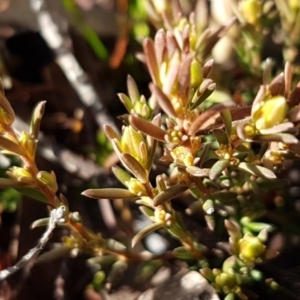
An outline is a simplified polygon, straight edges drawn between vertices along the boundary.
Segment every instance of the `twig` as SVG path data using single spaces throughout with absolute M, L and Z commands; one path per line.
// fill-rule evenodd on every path
M 52 210 L 50 214 L 49 222 L 46 230 L 43 235 L 40 239 L 38 243 L 34 248 L 30 249 L 28 253 L 21 258 L 14 266 L 8 268 L 1 271 L 0 272 L 0 280 L 4 280 L 25 266 L 43 249 L 50 238 L 54 230 L 59 223 L 64 221 L 65 217 L 66 208 L 65 206 L 61 206 L 57 208 Z
M 95 115 L 95 119 L 100 129 L 104 124 L 108 124 L 117 130 L 112 118 L 108 114 L 90 81 L 87 75 L 81 67 L 76 59 L 69 49 L 69 45 L 71 45 L 71 41 L 67 33 L 64 29 L 58 27 L 57 23 L 54 22 L 52 17 L 48 11 L 47 6 L 44 0 L 30 0 L 32 10 L 36 13 L 38 23 L 41 34 L 48 44 L 51 49 L 56 53 L 56 61 L 62 70 L 81 100 L 85 107 L 91 107 Z

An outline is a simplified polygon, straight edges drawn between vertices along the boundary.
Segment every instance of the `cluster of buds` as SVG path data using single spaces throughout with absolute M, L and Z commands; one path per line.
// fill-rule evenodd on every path
M 226 295 L 226 299 L 230 299 L 231 296 L 234 300 L 234 295 L 242 299 L 247 299 L 247 295 L 243 290 L 243 286 L 252 283 L 250 282 L 262 280 L 263 276 L 261 272 L 255 269 L 255 265 L 269 259 L 274 258 L 277 254 L 277 252 L 272 250 L 267 249 L 265 244 L 267 239 L 267 230 L 263 229 L 255 236 L 249 233 L 242 235 L 240 226 L 236 222 L 232 221 L 226 220 L 225 225 L 230 237 L 229 240 L 232 256 L 229 256 L 223 263 L 222 269 L 214 268 L 215 269 L 204 268 L 200 271 L 212 284 L 219 293 Z

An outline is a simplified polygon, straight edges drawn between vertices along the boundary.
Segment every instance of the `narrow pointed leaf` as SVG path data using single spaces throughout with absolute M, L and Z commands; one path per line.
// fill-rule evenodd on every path
M 82 192 L 82 195 L 92 198 L 97 199 L 129 199 L 136 198 L 137 196 L 126 189 L 116 188 L 104 188 L 102 189 L 89 189 Z
M 142 239 L 149 234 L 165 226 L 164 225 L 163 223 L 154 223 L 152 224 L 147 226 L 140 231 L 133 237 L 132 242 L 132 247 L 133 247 Z
M 112 169 L 112 171 L 116 177 L 120 182 L 126 186 L 126 182 L 127 182 L 128 180 L 129 182 L 132 177 L 131 175 L 124 170 L 118 166 L 113 166 Z
M 154 210 L 148 207 L 144 206 L 140 206 L 139 209 L 143 214 L 151 219 L 153 216 L 154 218 Z
M 13 188 L 24 187 L 28 186 L 28 184 L 23 182 L 14 180 L 15 179 L 5 178 L 0 178 L 0 188 Z
M 115 139 L 119 139 L 119 135 L 117 133 L 111 126 L 105 124 L 103 127 L 104 133 L 106 134 L 107 138 L 111 140 Z
M 41 121 L 45 110 L 46 101 L 41 101 L 43 102 L 39 102 L 35 108 L 31 119 L 30 128 L 30 133 L 33 137 L 33 138 L 37 139 L 39 134 L 40 126 Z
M 229 107 L 234 106 L 234 103 L 229 102 L 227 103 L 218 104 L 206 110 L 200 114 L 190 126 L 188 134 L 190 135 L 194 135 L 200 130 L 205 128 L 209 126 L 208 122 L 209 120 L 211 124 L 211 119 L 214 117 L 218 116 L 221 111 Z
M 188 189 L 188 186 L 184 185 L 174 185 L 176 186 L 172 186 L 164 191 L 158 194 L 153 200 L 153 206 L 157 206 L 162 204 L 176 197 L 177 197 Z
M 36 220 L 31 224 L 30 228 L 33 229 L 38 227 L 42 227 L 43 225 L 43 227 L 48 226 L 50 218 L 43 218 L 41 219 Z
M 131 99 L 134 103 L 139 101 L 140 99 L 140 94 L 136 83 L 134 79 L 129 75 L 127 77 L 127 87 L 130 99 Z
M 271 141 L 278 142 L 282 142 L 288 144 L 296 144 L 299 142 L 297 138 L 294 135 L 286 133 L 279 133 L 277 134 L 260 135 L 254 136 L 256 137 L 252 139 L 255 141 L 264 142 L 273 142 Z
M 205 79 L 199 88 L 196 93 L 196 97 L 193 99 L 192 100 L 190 104 L 190 109 L 192 110 L 196 108 L 214 92 L 216 87 L 216 83 L 215 83 L 210 79 Z
M 227 134 L 229 135 L 231 134 L 232 126 L 232 118 L 231 113 L 229 109 L 225 109 L 220 113 L 224 123 Z
M 0 136 L 0 148 L 1 148 L 10 152 L 17 154 L 21 156 L 24 156 L 24 154 L 23 150 L 19 145 L 8 139 L 7 139 L 1 135 Z
M 153 165 L 153 163 L 155 158 L 156 150 L 158 143 L 157 139 L 156 141 L 155 139 L 152 143 L 152 145 L 149 151 L 148 156 L 148 160 L 146 166 L 147 170 L 149 170 L 150 171 Z
M 150 84 L 150 89 L 153 94 L 156 98 L 161 108 L 167 115 L 171 117 L 176 118 L 176 113 L 170 100 L 157 85 L 153 84 Z
M 224 130 L 220 129 L 217 129 L 213 130 L 213 133 L 215 137 L 220 145 L 227 145 L 229 143 L 229 139 L 227 134 L 226 134 Z
M 10 119 L 10 121 L 8 125 L 10 125 L 14 122 L 15 118 L 15 114 L 13 109 L 10 103 L 3 93 L 0 92 L 0 106 L 8 115 Z
M 133 104 L 128 96 L 122 93 L 119 93 L 118 96 L 121 101 L 124 105 L 128 112 L 130 113 L 132 108 L 133 108 Z
M 294 124 L 290 122 L 286 122 L 274 126 L 270 128 L 264 129 L 260 129 L 260 133 L 263 135 L 274 134 L 285 132 L 293 128 L 294 128 Z
M 253 175 L 260 177 L 274 179 L 272 178 L 276 178 L 276 176 L 273 171 L 264 167 L 249 163 L 241 162 L 240 164 L 239 162 L 238 169 L 245 171 Z
M 230 162 L 229 160 L 218 160 L 212 167 L 210 170 L 209 174 L 209 178 L 212 180 L 215 180 L 228 166 Z
M 157 59 L 158 65 L 159 65 L 163 62 L 163 58 L 165 50 L 166 44 L 166 35 L 163 27 L 156 32 L 154 39 L 154 45 L 155 55 Z
M 145 56 L 147 66 L 150 73 L 151 77 L 153 81 L 156 85 L 160 85 L 159 70 L 154 48 L 154 44 L 152 40 L 149 38 L 145 38 L 143 41 L 143 48 Z
M 208 177 L 210 170 L 211 169 L 205 168 L 199 168 L 195 166 L 188 166 L 186 169 L 187 172 L 192 175 L 196 177 Z
M 146 183 L 148 180 L 148 173 L 147 171 L 134 157 L 127 153 L 121 153 L 120 158 L 120 159 L 122 163 L 137 179 L 143 183 Z
M 156 139 L 160 141 L 165 142 L 164 136 L 166 135 L 166 131 L 165 131 L 159 127 L 150 122 L 138 117 L 131 115 L 129 117 L 129 121 L 132 126 L 136 129 L 142 132 L 147 135 L 151 136 Z
M 24 195 L 34 199 L 45 203 L 50 204 L 50 203 L 47 197 L 40 191 L 34 188 L 18 187 L 14 187 L 15 190 Z

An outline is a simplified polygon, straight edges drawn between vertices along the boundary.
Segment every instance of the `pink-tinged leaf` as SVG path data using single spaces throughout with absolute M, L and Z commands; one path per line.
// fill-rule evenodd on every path
M 131 247 L 135 247 L 136 244 L 142 239 L 149 234 L 165 226 L 164 225 L 163 223 L 154 223 L 152 224 L 147 226 L 140 231 L 133 237 L 131 245 L 133 246 Z
M 165 142 L 165 140 L 164 138 L 167 133 L 164 130 L 150 122 L 138 117 L 131 115 L 129 117 L 129 121 L 132 126 L 136 129 L 142 132 L 147 135 L 151 136 L 156 139 L 160 141 Z
M 287 118 L 288 116 L 289 121 L 293 122 L 294 123 L 299 122 L 300 120 L 300 106 L 294 106 L 296 107 L 292 107 L 289 111 L 288 114 Z M 300 98 L 300 93 L 299 96 Z
M 103 127 L 104 132 L 109 140 L 117 139 L 121 138 L 119 136 L 114 129 L 110 126 L 106 124 Z
M 292 107 L 297 106 L 300 102 L 300 82 L 297 83 L 297 84 L 291 92 L 288 99 L 288 102 L 291 108 Z
M 155 97 L 161 108 L 167 115 L 171 117 L 176 118 L 176 113 L 170 100 L 163 92 L 159 87 L 154 84 L 150 84 L 150 89 L 153 94 Z
M 188 88 L 190 81 L 190 68 L 192 60 L 192 58 L 193 58 L 191 54 L 186 54 L 188 55 L 184 55 L 182 63 L 180 69 L 178 78 L 179 86 L 179 93 L 181 94 L 185 94 Z
M 209 178 L 212 180 L 213 180 L 217 179 L 220 174 L 227 168 L 230 162 L 229 160 L 218 160 L 212 167 L 210 170 L 209 174 Z
M 131 155 L 127 153 L 121 153 L 120 158 L 120 160 L 126 169 L 132 173 L 140 182 L 145 183 L 148 181 L 148 171 Z
M 193 176 L 198 177 L 208 177 L 210 170 L 211 169 L 205 168 L 199 168 L 195 166 L 189 166 L 186 168 L 186 172 L 187 172 Z
M 297 138 L 294 135 L 286 133 L 278 133 L 278 134 L 260 135 L 255 136 L 253 139 L 253 141 L 266 142 L 282 142 L 288 144 L 296 144 L 299 142 Z
M 154 83 L 155 84 L 159 86 L 161 85 L 159 74 L 159 68 L 155 54 L 154 45 L 153 41 L 149 38 L 145 38 L 143 41 L 143 48 L 146 60 L 146 62 L 149 72 Z
M 290 63 L 288 62 L 285 63 L 284 76 L 284 80 L 285 86 L 284 90 L 285 90 L 284 96 L 287 100 L 288 98 L 291 90 L 292 74 L 292 68 Z
M 283 96 L 284 94 L 285 84 L 284 79 L 284 75 L 285 74 L 281 73 L 275 77 L 271 82 L 269 85 L 268 89 L 272 96 L 276 96 L 280 95 Z
M 251 116 L 253 116 L 260 107 L 259 103 L 265 98 L 266 91 L 266 87 L 262 85 L 261 85 L 255 98 L 252 105 Z
M 206 110 L 200 114 L 190 126 L 188 134 L 191 135 L 195 135 L 199 130 L 204 129 L 209 126 L 208 121 L 210 121 L 214 116 L 214 120 L 218 117 L 220 112 L 225 109 L 227 108 L 236 105 L 233 103 L 230 102 L 226 103 L 218 104 Z
M 166 35 L 164 29 L 160 28 L 156 33 L 154 39 L 154 44 L 155 54 L 157 59 L 158 65 L 161 65 L 163 61 L 166 49 Z
M 293 128 L 294 128 L 294 124 L 290 122 L 286 122 L 286 123 L 279 124 L 274 126 L 270 128 L 265 129 L 261 129 L 260 132 L 262 135 L 275 134 L 285 132 Z
M 166 43 L 168 58 L 171 59 L 171 58 L 175 52 L 177 49 L 179 52 L 180 48 L 176 40 L 176 39 L 173 34 L 169 31 L 167 31 L 166 38 Z
M 209 74 L 213 66 L 214 61 L 215 60 L 211 59 L 206 62 L 205 63 L 203 66 L 203 77 L 206 78 L 207 78 L 207 77 Z
M 153 206 L 157 206 L 162 204 L 176 197 L 177 197 L 188 189 L 188 186 L 184 185 L 174 185 L 176 186 L 172 186 L 164 191 L 158 194 L 153 200 Z
M 90 198 L 99 199 L 130 199 L 137 198 L 137 196 L 126 189 L 116 188 L 105 188 L 101 189 L 89 189 L 82 192 L 82 195 L 86 196 Z
M 249 163 L 242 162 L 236 167 L 240 170 L 249 173 L 258 177 L 267 178 L 271 179 L 276 178 L 276 176 L 274 172 L 264 167 Z
M 172 91 L 176 82 L 178 75 L 180 65 L 177 62 L 176 64 L 172 64 L 172 65 L 168 71 L 168 73 L 164 81 L 164 83 L 162 89 L 163 93 L 164 93 L 167 95 L 169 95 Z
M 222 25 L 218 28 L 218 30 L 213 33 L 209 38 L 206 43 L 205 46 L 203 53 L 203 57 L 205 58 L 209 56 L 211 53 L 212 49 L 215 45 L 220 39 L 221 37 L 225 35 L 227 31 L 231 28 L 236 21 L 236 17 L 233 17 L 227 21 Z

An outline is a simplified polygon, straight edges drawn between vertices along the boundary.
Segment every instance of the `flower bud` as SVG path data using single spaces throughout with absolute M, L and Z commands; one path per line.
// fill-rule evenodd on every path
M 244 18 L 245 18 L 246 22 L 255 26 L 257 26 L 259 23 L 259 19 L 261 15 L 262 7 L 262 2 L 259 0 L 243 0 L 240 4 L 240 8 Z
M 286 101 L 286 99 L 282 96 L 277 96 L 267 100 L 259 103 L 260 107 L 252 114 L 252 120 L 254 121 L 255 125 L 255 126 L 258 130 L 270 128 L 274 126 L 279 124 L 285 119 L 288 107 Z
M 254 237 L 249 235 L 245 235 L 240 241 L 239 239 L 240 257 L 241 259 L 251 261 L 255 261 L 256 259 L 264 254 L 266 247 L 257 237 Z

